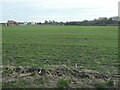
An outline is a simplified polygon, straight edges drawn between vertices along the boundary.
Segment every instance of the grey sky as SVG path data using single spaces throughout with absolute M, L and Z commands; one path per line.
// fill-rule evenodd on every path
M 3 15 L 1 16 L 0 16 L 2 21 L 5 22 L 12 19 L 12 20 L 23 21 L 39 21 L 44 22 L 44 20 L 48 20 L 63 21 L 78 21 L 85 20 L 85 19 L 89 20 L 100 17 L 106 17 L 117 16 L 118 14 L 118 1 L 120 0 L 0 0 L 1 4 L 0 7 L 2 7 L 0 11 L 0 15 Z

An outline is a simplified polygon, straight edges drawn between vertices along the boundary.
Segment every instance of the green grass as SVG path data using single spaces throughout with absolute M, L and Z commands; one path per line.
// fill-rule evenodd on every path
M 95 70 L 103 72 L 117 73 L 118 57 L 118 31 L 117 27 L 113 26 L 58 26 L 48 26 L 45 25 L 41 26 L 3 26 L 2 29 L 2 52 L 3 50 L 2 56 L 3 60 L 3 65 L 25 66 L 45 67 L 43 66 L 45 65 L 61 65 L 65 64 L 69 67 L 75 67 L 75 64 L 77 64 L 78 68 L 86 68 Z

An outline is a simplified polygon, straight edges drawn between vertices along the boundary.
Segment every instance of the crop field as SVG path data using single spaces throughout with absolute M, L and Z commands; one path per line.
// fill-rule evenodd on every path
M 112 26 L 63 26 L 57 25 L 41 25 L 39 26 L 3 26 L 2 29 L 2 63 L 4 68 L 3 75 L 3 87 L 53 87 L 57 87 L 57 83 L 56 85 L 57 80 L 59 81 L 57 76 L 53 78 L 49 76 L 50 80 L 46 81 L 45 78 L 46 77 L 42 78 L 44 76 L 37 76 L 35 72 L 35 75 L 34 75 L 21 78 L 16 78 L 12 76 L 16 75 L 15 72 L 11 71 L 10 67 L 23 67 L 22 70 L 24 67 L 45 68 L 50 68 L 54 69 L 60 67 L 67 67 L 67 69 L 84 70 L 89 70 L 101 73 L 113 75 L 117 75 L 118 71 L 118 27 Z M 72 87 L 79 87 L 79 86 L 83 87 L 84 83 L 89 82 L 88 80 L 93 80 L 93 83 L 94 82 L 93 78 L 87 79 L 89 78 L 83 80 L 87 82 L 74 84 L 71 79 L 68 81 L 71 81 L 69 86 Z M 49 85 L 50 81 L 56 83 L 52 85 Z M 69 78 L 67 76 L 71 77 L 73 77 L 68 74 L 64 79 Z M 78 82 L 82 82 L 80 81 L 75 76 L 74 80 L 78 80 Z M 87 87 L 94 87 L 90 84 L 89 86 L 84 86 Z M 11 72 L 15 74 L 11 76 Z M 65 75 L 61 75 L 62 78 Z M 11 77 L 12 79 L 8 78 Z M 35 79 L 34 77 L 36 75 Z M 32 79 L 29 78 L 32 77 Z M 10 68 L 5 68 L 8 67 Z M 37 84 L 40 83 L 39 85 Z

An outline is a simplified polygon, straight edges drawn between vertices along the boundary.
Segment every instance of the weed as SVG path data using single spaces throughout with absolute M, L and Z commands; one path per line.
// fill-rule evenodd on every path
M 109 80 L 106 82 L 106 86 L 110 87 L 114 86 L 114 81 L 113 80 Z
M 57 83 L 57 87 L 60 88 L 68 88 L 69 87 L 69 83 L 68 80 L 66 80 L 62 78 L 63 79 L 59 79 Z
M 96 90 L 104 90 L 106 87 L 104 83 L 96 83 L 95 86 Z

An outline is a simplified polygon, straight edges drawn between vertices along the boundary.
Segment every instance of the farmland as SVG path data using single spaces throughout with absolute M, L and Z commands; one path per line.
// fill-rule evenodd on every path
M 3 26 L 2 31 L 2 62 L 4 67 L 10 66 L 19 67 L 19 66 L 24 67 L 45 68 L 50 68 L 60 66 L 65 66 L 70 69 L 76 68 L 78 70 L 86 69 L 87 70 L 93 70 L 97 72 L 110 74 L 111 75 L 117 74 L 118 72 L 117 68 L 118 64 L 118 31 L 117 27 L 113 26 L 75 26 L 45 25 L 41 25 L 39 26 Z M 3 83 L 3 87 L 6 86 L 15 87 L 21 85 L 22 86 L 17 80 L 13 80 L 11 84 L 7 83 Z M 10 73 L 5 73 L 4 72 L 3 77 L 8 78 L 7 76 Z M 33 87 L 41 87 L 43 86 L 35 85 L 35 83 Z M 27 87 L 28 82 L 24 81 L 27 85 L 23 87 Z M 18 85 L 13 84 L 13 83 L 17 83 Z M 44 84 L 43 87 L 45 87 Z M 22 80 L 21 83 L 23 82 Z

